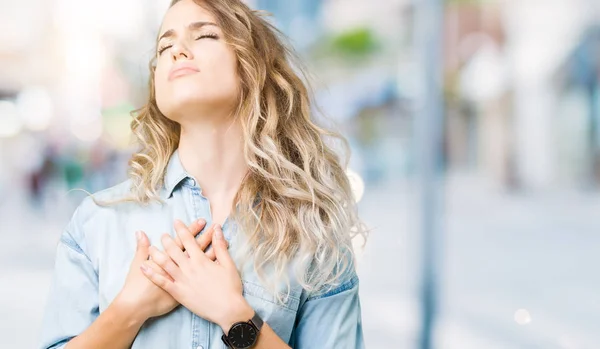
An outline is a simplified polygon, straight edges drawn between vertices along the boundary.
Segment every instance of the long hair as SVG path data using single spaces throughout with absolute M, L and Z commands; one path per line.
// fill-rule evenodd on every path
M 289 290 L 288 266 L 293 265 L 297 281 L 309 292 L 330 288 L 338 284 L 342 275 L 353 265 L 354 253 L 351 240 L 356 234 L 366 235 L 366 230 L 357 215 L 357 208 L 345 169 L 349 155 L 349 148 L 346 140 L 339 134 L 321 127 L 311 120 L 310 94 L 307 86 L 292 67 L 293 52 L 280 39 L 281 33 L 265 19 L 261 12 L 252 10 L 239 0 L 195 1 L 213 15 L 224 34 L 224 38 L 236 53 L 238 74 L 241 86 L 235 114 L 242 126 L 245 162 L 249 165 L 249 172 L 242 183 L 236 196 L 237 208 L 232 208 L 233 217 L 245 241 L 240 250 L 243 262 L 256 255 L 253 266 L 259 277 L 278 296 L 277 283 L 285 280 Z M 132 131 L 140 147 L 130 160 L 129 176 L 132 181 L 131 195 L 141 205 L 160 199 L 158 192 L 163 185 L 167 164 L 179 143 L 180 125 L 163 115 L 157 106 L 154 85 L 155 58 L 150 63 L 149 96 L 147 103 L 133 114 Z M 328 143 L 327 139 L 339 140 L 345 150 L 343 160 Z M 267 266 L 275 272 L 267 280 L 265 270 Z

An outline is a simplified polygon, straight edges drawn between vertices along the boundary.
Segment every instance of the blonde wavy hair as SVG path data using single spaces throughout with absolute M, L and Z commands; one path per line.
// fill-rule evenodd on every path
M 236 112 L 243 129 L 244 155 L 250 170 L 240 187 L 235 200 L 240 207 L 232 209 L 232 216 L 247 242 L 242 247 L 242 261 L 256 255 L 253 266 L 259 277 L 277 296 L 277 281 L 285 280 L 289 290 L 288 266 L 293 264 L 297 281 L 310 293 L 339 285 L 343 276 L 352 265 L 355 257 L 351 239 L 357 234 L 366 235 L 366 230 L 357 215 L 357 208 L 345 169 L 349 155 L 348 143 L 341 135 L 318 126 L 311 119 L 311 107 L 308 88 L 292 67 L 293 53 L 280 40 L 281 33 L 265 19 L 262 12 L 252 10 L 239 0 L 223 0 L 201 1 L 194 1 L 213 14 L 224 34 L 224 38 L 237 55 L 237 67 L 241 85 Z M 134 201 L 144 204 L 160 200 L 158 192 L 163 186 L 168 161 L 178 146 L 180 134 L 179 124 L 165 117 L 157 107 L 154 85 L 155 57 L 150 63 L 149 96 L 147 103 L 134 113 L 131 128 L 140 148 L 131 158 L 129 174 L 132 184 L 131 193 Z M 340 141 L 346 151 L 343 163 L 332 147 L 325 143 L 327 138 Z M 268 265 L 275 273 L 274 278 L 265 278 L 265 269 Z

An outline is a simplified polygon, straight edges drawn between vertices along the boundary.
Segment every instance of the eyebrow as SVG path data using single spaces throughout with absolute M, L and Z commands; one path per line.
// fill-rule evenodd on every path
M 197 22 L 193 22 L 188 25 L 188 29 L 191 30 L 197 30 L 205 26 L 214 26 L 218 27 L 216 23 L 204 21 L 199 21 Z M 170 29 L 166 31 L 158 38 L 157 42 L 160 42 L 160 40 L 167 37 L 171 37 L 175 35 L 175 31 L 174 29 Z

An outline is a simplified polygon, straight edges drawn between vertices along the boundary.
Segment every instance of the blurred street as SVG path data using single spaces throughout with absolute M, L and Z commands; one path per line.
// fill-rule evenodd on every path
M 242 0 L 252 8 L 272 14 L 269 20 L 284 34 L 308 70 L 307 82 L 315 93 L 311 105 L 320 111 L 310 117 L 317 123 L 342 133 L 353 151 L 348 167 L 363 220 L 373 229 L 365 250 L 359 253 L 363 322 L 368 349 L 600 349 L 600 160 L 600 0 L 458 0 L 436 1 L 396 0 Z M 147 103 L 150 58 L 155 57 L 158 32 L 170 0 L 142 0 L 87 2 L 71 0 L 26 0 L 0 3 L 0 103 L 0 348 L 36 348 L 59 235 L 85 194 L 70 189 L 81 188 L 94 193 L 123 180 L 132 150 L 131 112 Z M 437 178 L 444 180 L 439 199 L 416 186 L 416 181 L 430 185 Z M 431 320 L 435 326 L 433 346 L 419 340 Z M 422 307 L 422 295 L 432 295 L 426 307 Z
M 462 175 L 451 177 L 447 184 L 445 205 L 443 263 L 441 290 L 443 294 L 437 340 L 438 348 L 451 349 L 539 348 L 544 349 L 595 349 L 600 341 L 597 326 L 600 322 L 600 277 L 596 271 L 599 264 L 600 224 L 596 213 L 600 211 L 600 195 L 556 192 L 530 196 L 501 193 L 477 178 Z M 411 185 L 407 182 L 398 182 L 376 187 L 367 188 L 361 204 L 361 216 L 373 230 L 365 251 L 359 257 L 363 317 L 367 349 L 408 348 L 413 346 L 418 327 L 419 311 L 415 288 L 418 270 L 415 266 L 417 242 L 412 232 Z M 34 348 L 53 265 L 54 248 L 59 235 L 73 209 L 72 203 L 59 196 L 49 203 L 54 208 L 45 210 L 43 216 L 33 211 L 18 197 L 7 193 L 0 207 L 2 228 L 3 253 L 0 257 L 0 279 L 5 287 L 0 288 L 0 337 L 5 348 Z M 73 199 L 82 193 L 71 193 Z

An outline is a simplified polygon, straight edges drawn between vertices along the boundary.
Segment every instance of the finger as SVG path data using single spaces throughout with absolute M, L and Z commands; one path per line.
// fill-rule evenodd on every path
M 149 250 L 150 255 L 155 263 L 159 266 L 174 280 L 180 279 L 181 273 L 180 268 L 172 261 L 170 257 L 153 246 L 151 246 Z
M 145 233 L 142 231 L 137 231 L 136 234 L 137 244 L 136 253 L 134 259 L 140 263 L 148 258 L 148 251 L 150 244 L 149 240 Z
M 214 231 L 214 229 L 215 225 L 213 224 L 209 229 L 198 238 L 197 237 L 198 245 L 202 251 L 206 251 L 207 247 L 212 243 L 212 238 Z
M 192 222 L 188 227 L 188 228 L 194 237 L 196 237 L 202 230 L 205 226 L 206 224 L 206 220 L 203 219 L 203 217 Z
M 215 261 L 216 257 L 215 254 L 214 249 L 210 249 L 209 251 L 205 253 L 206 257 L 212 261 Z
M 160 274 L 153 271 L 153 269 L 146 264 L 148 262 L 144 262 L 140 267 L 144 275 L 157 286 L 161 288 L 170 294 L 176 299 L 177 289 L 174 282 L 170 280 L 166 277 Z
M 189 254 L 191 259 L 200 259 L 200 256 L 202 253 L 196 241 L 184 223 L 179 220 L 175 220 L 174 226 L 177 234 L 182 242 L 184 248 Z
M 153 272 L 157 273 L 169 279 L 169 280 L 174 281 L 161 267 L 152 260 L 148 260 L 148 261 L 143 262 L 154 271 Z
M 188 228 L 191 232 L 194 237 L 196 237 L 206 225 L 206 221 L 201 218 L 197 220 L 193 222 L 192 222 Z M 178 247 L 183 250 L 183 245 L 178 235 L 175 238 L 175 242 Z
M 215 252 L 216 260 L 222 265 L 227 268 L 236 268 L 235 264 L 228 251 L 228 245 L 223 235 L 222 229 L 220 225 L 215 226 L 215 231 L 213 235 L 213 241 L 212 245 Z
M 164 249 L 167 254 L 178 266 L 182 266 L 186 262 L 187 258 L 182 250 L 178 247 L 173 239 L 168 234 L 164 234 L 161 238 L 161 241 Z
M 214 261 L 216 260 L 215 249 L 211 247 L 206 251 L 205 252 L 206 257 L 212 261 Z M 229 244 L 227 240 L 225 240 L 225 241 L 228 247 L 229 245 Z

